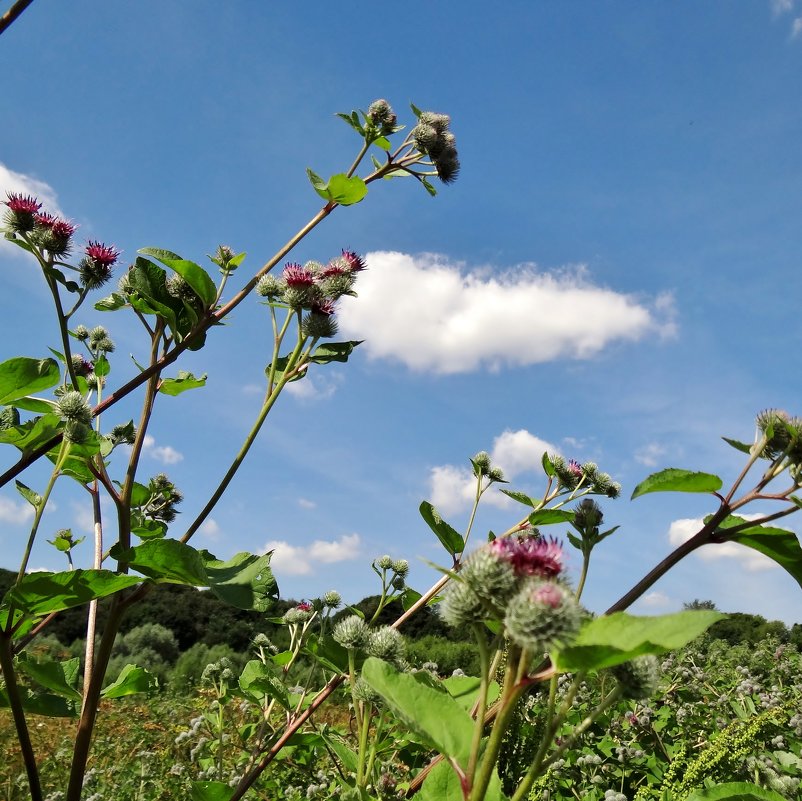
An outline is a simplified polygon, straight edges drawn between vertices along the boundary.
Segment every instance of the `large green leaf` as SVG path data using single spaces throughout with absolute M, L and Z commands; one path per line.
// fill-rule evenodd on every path
M 250 660 L 245 666 L 239 678 L 239 687 L 245 696 L 259 703 L 265 698 L 276 699 L 283 708 L 289 710 L 290 706 L 287 694 L 286 688 L 275 670 L 258 660 Z
M 574 512 L 563 509 L 555 509 L 543 508 L 535 511 L 529 515 L 528 521 L 533 526 L 547 525 L 564 522 L 572 522 L 574 518 Z
M 746 782 L 730 782 L 694 791 L 687 797 L 686 801 L 786 801 L 785 797 L 772 790 Z
M 436 535 L 446 549 L 452 556 L 463 551 L 465 546 L 464 538 L 453 528 L 446 522 L 442 518 L 439 513 L 431 503 L 425 501 L 420 504 L 419 510 L 422 517 Z
M 154 258 L 183 277 L 184 279 L 203 302 L 204 307 L 208 308 L 215 302 L 217 290 L 213 281 L 204 268 L 194 262 L 183 259 L 178 255 L 166 250 L 157 248 L 142 248 L 137 252 Z
M 321 343 L 310 356 L 310 362 L 321 364 L 326 364 L 332 362 L 346 362 L 353 351 L 363 340 L 358 341 L 352 341 L 328 343 Z
M 56 694 L 35 692 L 29 689 L 21 688 L 21 694 L 22 706 L 27 713 L 53 717 L 74 717 L 77 713 L 77 706 L 75 701 Z M 0 708 L 9 707 L 9 700 L 4 688 L 0 687 Z
M 464 798 L 459 778 L 451 766 L 445 761 L 440 761 L 432 770 L 421 787 L 419 797 L 421 801 L 463 801 Z M 483 797 L 483 801 L 506 801 L 506 796 L 502 793 L 501 783 L 496 769 L 494 769 L 487 789 Z
M 441 683 L 451 696 L 467 711 L 473 709 L 478 698 L 481 682 L 478 677 L 457 675 L 445 678 Z M 499 695 L 500 688 L 497 682 L 493 681 L 489 684 L 487 704 L 493 704 Z
M 53 358 L 37 359 L 25 357 L 16 357 L 0 363 L 0 405 L 7 405 L 18 399 L 32 394 L 40 390 L 52 387 L 58 383 L 60 376 L 58 364 Z
M 172 379 L 168 378 L 160 380 L 158 391 L 169 396 L 176 396 L 188 390 L 205 386 L 207 377 L 205 373 L 197 379 L 191 372 L 179 371 L 177 377 Z
M 75 700 L 81 700 L 81 695 L 77 688 L 80 671 L 80 659 L 76 657 L 65 661 L 38 662 L 23 651 L 18 658 L 20 669 L 43 687 L 63 697 Z
M 362 671 L 362 677 L 375 691 L 379 693 L 393 712 L 409 730 L 417 735 L 424 744 L 455 760 L 464 767 L 467 763 L 470 752 L 474 723 L 469 714 L 450 696 L 417 681 L 412 674 L 402 673 L 385 661 L 371 657 L 365 660 Z
M 59 416 L 53 413 L 44 415 L 22 424 L 5 429 L 0 432 L 0 443 L 6 443 L 11 444 L 20 449 L 24 454 L 28 454 L 53 439 L 61 431 L 62 423 Z
M 158 688 L 158 679 L 144 668 L 131 664 L 127 664 L 122 669 L 117 679 L 102 690 L 101 696 L 106 699 L 114 699 L 140 693 L 148 693 L 155 692 Z
M 207 551 L 199 551 L 184 543 L 171 539 L 152 539 L 125 551 L 116 547 L 112 549 L 112 556 L 128 563 L 131 568 L 159 583 L 172 583 L 200 587 L 208 587 L 217 597 L 235 607 L 248 610 L 267 611 L 278 597 L 278 588 L 269 565 L 270 554 L 259 556 L 247 553 L 239 553 L 226 562 L 219 560 Z
M 223 782 L 215 781 L 192 781 L 190 791 L 190 801 L 228 801 L 233 791 L 229 785 Z
M 307 169 L 307 175 L 313 187 L 319 196 L 328 201 L 332 201 L 345 206 L 360 202 L 367 193 L 367 186 L 363 180 L 357 176 L 349 177 L 344 174 L 337 174 L 333 176 L 326 182 L 310 169 Z
M 802 586 L 802 549 L 796 534 L 792 531 L 780 528 L 756 525 L 749 526 L 749 521 L 736 515 L 731 515 L 722 522 L 719 528 L 725 534 L 727 528 L 744 525 L 748 527 L 727 538 L 731 541 L 736 542 L 756 550 L 770 558 L 780 565 Z
M 718 612 L 705 610 L 689 610 L 661 616 L 633 616 L 623 612 L 619 612 L 591 620 L 583 626 L 573 644 L 555 654 L 555 663 L 558 670 L 565 672 L 592 671 L 617 665 L 646 654 L 657 654 L 680 648 L 701 634 L 714 622 L 727 616 Z
M 108 596 L 125 588 L 141 583 L 141 578 L 134 576 L 117 574 L 107 570 L 78 570 L 59 573 L 38 572 L 25 575 L 20 583 L 6 594 L 3 606 L 11 602 L 19 609 L 30 615 L 44 615 L 87 603 L 92 600 Z
M 722 481 L 717 475 L 674 468 L 667 468 L 649 476 L 636 486 L 632 494 L 632 499 L 648 493 L 670 491 L 701 493 L 708 493 L 716 491 L 722 487 Z

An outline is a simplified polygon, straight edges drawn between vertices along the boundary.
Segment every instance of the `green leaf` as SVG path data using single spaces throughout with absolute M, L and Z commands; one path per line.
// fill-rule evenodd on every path
M 452 676 L 444 679 L 442 684 L 450 695 L 455 700 L 468 712 L 473 708 L 478 697 L 482 681 L 478 677 L 468 676 Z M 499 696 L 500 688 L 497 682 L 493 681 L 489 684 L 488 697 L 488 705 L 494 703 Z
M 465 767 L 470 753 L 474 722 L 466 711 L 451 697 L 419 682 L 410 674 L 402 673 L 388 663 L 370 656 L 363 665 L 362 677 L 380 695 L 406 728 L 417 735 L 426 746 L 436 749 Z
M 359 119 L 357 115 L 351 115 L 344 113 L 338 113 L 335 115 L 343 120 L 358 133 L 362 136 L 366 135 L 363 126 L 359 123 Z
M 94 599 L 108 596 L 122 589 L 141 583 L 141 578 L 135 576 L 116 574 L 108 570 L 79 570 L 60 572 L 61 573 L 38 572 L 25 575 L 20 584 L 10 590 L 4 598 L 4 607 L 8 602 L 12 603 L 25 613 L 38 616 L 85 604 Z
M 99 311 L 115 311 L 128 305 L 128 299 L 122 294 L 114 292 L 110 295 L 96 302 L 94 308 Z
M 326 364 L 332 362 L 346 362 L 353 351 L 363 340 L 353 341 L 329 343 L 320 344 L 310 356 L 310 362 L 318 364 Z
M 530 524 L 534 526 L 546 525 L 564 522 L 572 522 L 575 514 L 571 511 L 562 509 L 553 509 L 545 508 L 537 510 L 530 515 L 528 519 Z
M 409 587 L 406 587 L 400 597 L 400 600 L 404 611 L 409 610 L 413 605 L 419 601 L 422 596 L 420 593 Z
M 357 176 L 348 177 L 344 174 L 337 174 L 330 178 L 328 184 L 328 191 L 330 199 L 341 205 L 346 206 L 355 204 L 361 201 L 366 195 L 368 191 L 365 181 Z
M 140 693 L 149 693 L 158 690 L 158 681 L 156 677 L 145 669 L 131 664 L 126 664 L 115 681 L 102 690 L 101 697 L 108 699 L 114 699 Z
M 58 695 L 36 692 L 26 688 L 21 688 L 22 704 L 25 711 L 31 714 L 54 717 L 74 717 L 77 713 L 77 707 L 75 701 Z M 0 688 L 0 708 L 9 707 L 9 700 L 4 688 Z
M 190 801 L 229 801 L 233 790 L 225 783 L 218 781 L 192 781 L 190 789 Z
M 499 490 L 501 492 L 514 500 L 522 504 L 533 508 L 537 506 L 537 501 L 536 501 L 525 493 L 513 490 L 503 489 L 503 488 Z
M 410 103 L 410 106 L 412 111 L 414 115 L 418 118 L 421 116 L 421 110 L 412 103 Z
M 15 480 L 16 487 L 21 496 L 32 505 L 34 509 L 38 509 L 42 502 L 42 497 L 37 493 L 18 480 Z
M 556 654 L 555 663 L 558 669 L 563 672 L 591 671 L 614 666 L 646 654 L 657 654 L 680 648 L 701 634 L 714 622 L 727 616 L 717 612 L 705 610 L 687 611 L 661 616 L 634 616 L 620 612 L 594 619 L 584 625 L 574 643 Z
M 708 493 L 716 491 L 722 487 L 722 481 L 717 475 L 674 468 L 668 468 L 651 475 L 637 485 L 632 494 L 632 499 L 651 492 L 672 491 L 699 493 Z
M 290 706 L 286 690 L 280 678 L 275 672 L 258 660 L 250 660 L 245 666 L 239 679 L 239 687 L 246 696 L 260 704 L 265 697 L 276 700 L 284 709 L 289 710 Z
M 259 556 L 247 553 L 239 553 L 225 563 L 204 550 L 199 551 L 184 543 L 170 539 L 153 539 L 125 551 L 116 546 L 110 551 L 113 558 L 127 562 L 131 568 L 159 583 L 172 583 L 200 587 L 208 587 L 220 599 L 235 607 L 248 610 L 267 611 L 278 597 L 278 588 L 269 566 L 270 554 Z
M 55 403 L 47 399 L 29 396 L 15 400 L 12 407 L 41 414 L 45 414 L 52 413 L 54 409 Z
M 183 277 L 187 283 L 201 300 L 205 308 L 210 308 L 216 299 L 217 291 L 215 284 L 204 268 L 194 262 L 183 259 L 178 255 L 166 250 L 157 248 L 144 248 L 136 251 L 143 254 L 154 258 Z
M 723 440 L 737 450 L 747 454 L 750 454 L 753 446 L 739 441 L 734 439 L 731 439 L 726 437 L 722 437 Z
M 686 801 L 786 801 L 784 797 L 775 791 L 746 782 L 730 782 L 694 791 L 687 797 Z
M 18 448 L 26 455 L 53 439 L 61 430 L 62 424 L 60 418 L 56 413 L 44 415 L 22 424 L 0 431 L 0 443 L 12 444 Z
M 76 657 L 62 662 L 38 662 L 23 651 L 18 658 L 21 670 L 40 685 L 62 697 L 77 700 L 81 700 L 81 694 L 77 689 L 80 672 L 80 659 Z
M 780 528 L 756 525 L 746 527 L 734 535 L 727 536 L 728 541 L 736 542 L 753 549 L 769 557 L 786 570 L 797 582 L 802 588 L 802 549 L 796 534 L 792 531 Z M 731 515 L 722 522 L 718 530 L 726 536 L 728 528 L 750 523 L 743 518 Z
M 548 453 L 544 452 L 541 459 L 541 463 L 543 468 L 546 475 L 550 477 L 555 477 L 556 473 L 553 463 L 550 458 Z
M 358 765 L 358 754 L 337 736 L 333 736 L 325 731 L 322 735 L 324 741 L 328 746 L 336 755 L 340 761 L 346 773 L 356 773 Z
M 109 363 L 105 356 L 101 355 L 94 363 L 94 371 L 97 376 L 103 377 L 108 376 L 111 368 Z
M 308 179 L 317 193 L 325 199 L 329 199 L 327 193 L 327 183 L 318 175 L 309 168 L 307 168 L 306 171 Z
M 426 177 L 421 177 L 421 183 L 427 192 L 431 197 L 435 197 L 437 194 L 437 190 Z
M 55 386 L 59 382 L 60 374 L 57 362 L 53 359 L 36 359 L 25 357 L 16 357 L 0 363 L 0 405 L 7 405 L 18 399 L 23 398 L 40 390 Z
M 158 391 L 169 396 L 176 396 L 188 390 L 205 386 L 208 375 L 204 374 L 197 378 L 190 372 L 184 371 L 179 371 L 177 377 L 173 379 L 168 378 L 162 379 L 159 385 Z
M 420 801 L 463 801 L 464 798 L 459 778 L 449 763 L 444 760 L 438 763 L 429 774 L 421 787 L 419 796 Z M 483 801 L 506 801 L 506 797 L 503 793 L 497 770 L 494 768 L 487 790 L 483 797 Z
M 463 551 L 465 546 L 464 540 L 460 534 L 447 523 L 443 521 L 440 515 L 432 504 L 427 501 L 425 501 L 420 504 L 419 510 L 422 517 L 439 539 L 441 543 L 452 556 Z
M 373 143 L 383 150 L 388 151 L 391 149 L 391 142 L 386 137 L 382 136 L 374 140 Z

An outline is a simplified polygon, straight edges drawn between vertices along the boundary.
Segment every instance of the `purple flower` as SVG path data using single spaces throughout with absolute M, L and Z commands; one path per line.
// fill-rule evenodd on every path
M 500 538 L 493 541 L 490 547 L 496 554 L 510 562 L 517 576 L 537 576 L 545 578 L 557 577 L 564 569 L 562 546 L 554 539 L 548 539 L 538 536 L 529 536 L 523 535 Z
M 342 258 L 348 265 L 351 272 L 357 272 L 365 270 L 367 266 L 363 258 L 353 251 L 343 249 L 342 254 Z
M 7 195 L 8 200 L 4 202 L 11 211 L 16 213 L 31 214 L 36 214 L 41 208 L 41 203 L 37 199 L 30 195 L 25 196 L 17 193 L 8 192 Z
M 114 247 L 90 240 L 85 250 L 86 256 L 96 264 L 108 269 L 115 264 L 120 254 Z
M 299 264 L 295 263 L 288 263 L 285 267 L 282 276 L 288 287 L 302 289 L 312 286 L 315 282 L 315 278 L 312 272 L 306 269 Z

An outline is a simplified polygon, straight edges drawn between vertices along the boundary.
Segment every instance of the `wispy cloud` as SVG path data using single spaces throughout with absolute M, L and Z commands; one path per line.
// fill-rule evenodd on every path
M 288 383 L 285 388 L 288 393 L 299 399 L 306 401 L 317 401 L 327 399 L 334 395 L 340 382 L 340 378 L 334 377 L 312 376 L 307 376 L 300 380 Z
M 208 518 L 200 527 L 199 530 L 200 534 L 212 540 L 217 540 L 220 538 L 221 528 L 217 521 L 212 518 Z
M 638 602 L 636 606 L 651 609 L 661 609 L 669 606 L 672 602 L 670 598 L 665 593 L 658 591 L 652 591 L 643 596 Z
M 664 447 L 657 443 L 649 443 L 636 451 L 633 458 L 638 462 L 648 467 L 654 467 L 658 465 L 659 460 L 666 452 Z
M 146 435 L 144 439 L 143 448 L 143 454 L 148 457 L 152 458 L 166 465 L 175 464 L 183 460 L 184 455 L 170 445 L 157 445 L 154 437 L 150 435 Z
M 313 509 L 317 507 L 317 503 L 311 500 L 302 497 L 298 499 L 298 504 L 301 508 L 306 509 Z
M 777 563 L 759 552 L 753 549 L 735 542 L 704 545 L 696 553 L 702 560 L 711 561 L 722 559 L 734 559 L 749 572 L 755 572 L 768 570 L 778 567 Z M 689 519 L 674 520 L 669 527 L 668 538 L 671 545 L 675 547 L 690 539 L 703 525 L 703 519 Z M 743 515 L 748 519 L 759 515 Z
M 500 274 L 484 269 L 467 270 L 464 265 L 435 254 L 410 255 L 396 252 L 373 252 L 366 256 L 370 269 L 360 277 L 357 300 L 344 299 L 339 317 L 342 332 L 350 338 L 367 340 L 362 347 L 370 358 L 396 359 L 414 370 L 447 374 L 534 364 L 561 359 L 584 359 L 592 357 L 614 342 L 675 335 L 673 298 L 666 293 L 649 302 L 592 283 L 584 266 L 541 272 L 535 264 L 523 264 Z
M 501 468 L 508 480 L 523 473 L 539 469 L 543 453 L 558 453 L 560 449 L 523 429 L 516 431 L 507 430 L 495 438 L 490 454 L 492 464 Z M 476 490 L 476 480 L 468 466 L 441 465 L 430 469 L 430 493 L 431 503 L 443 513 L 450 514 L 470 506 L 473 501 Z M 505 508 L 513 502 L 494 487 L 483 496 L 483 503 Z
M 779 16 L 783 14 L 791 12 L 793 9 L 793 0 L 770 0 L 771 11 L 774 16 Z
M 272 551 L 271 566 L 277 574 L 292 575 L 311 575 L 318 565 L 336 563 L 356 559 L 360 554 L 361 541 L 359 535 L 355 533 L 350 535 L 345 535 L 335 540 L 316 540 L 310 544 L 300 545 L 293 545 L 284 540 L 273 540 L 266 543 L 263 548 L 263 552 Z
M 21 524 L 26 522 L 32 518 L 34 513 L 33 507 L 24 501 L 17 501 L 1 496 L 0 497 L 0 521 L 13 524 Z

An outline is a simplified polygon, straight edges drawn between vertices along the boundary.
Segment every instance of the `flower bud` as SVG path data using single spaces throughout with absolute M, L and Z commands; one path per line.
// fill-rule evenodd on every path
M 336 319 L 332 314 L 318 313 L 314 309 L 303 317 L 301 328 L 301 332 L 303 336 L 316 339 L 323 338 L 331 338 L 337 333 L 338 327 Z
M 0 431 L 3 431 L 14 426 L 19 425 L 20 421 L 19 411 L 14 407 L 8 406 L 0 409 Z
M 642 700 L 648 698 L 656 691 L 659 680 L 659 671 L 657 658 L 653 655 L 644 655 L 612 668 L 612 672 L 620 684 L 624 697 L 633 700 Z
M 393 562 L 392 558 L 388 555 L 383 555 L 374 562 L 375 566 L 382 570 L 388 570 L 392 569 Z
M 391 566 L 393 571 L 399 576 L 403 578 L 408 574 L 409 570 L 409 562 L 404 559 L 397 559 L 399 560 L 394 560 Z
M 335 590 L 330 590 L 324 594 L 322 601 L 324 606 L 332 609 L 340 606 L 342 602 L 342 597 L 340 593 Z
M 515 643 L 537 655 L 547 653 L 556 647 L 571 642 L 578 632 L 581 620 L 580 608 L 570 590 L 555 582 L 533 579 L 526 583 L 509 603 L 504 621 L 508 635 Z
M 381 702 L 381 697 L 363 678 L 359 677 L 354 684 L 352 692 L 354 699 L 363 703 L 367 703 L 376 705 Z
M 405 653 L 405 642 L 403 636 L 395 629 L 388 626 L 383 626 L 370 632 L 368 638 L 365 648 L 368 655 L 389 661 L 394 661 L 403 658 Z
M 476 594 L 470 586 L 458 577 L 452 580 L 447 586 L 443 594 L 443 599 L 439 607 L 440 614 L 445 623 L 453 628 L 461 628 L 476 623 L 480 623 L 488 616 L 481 598 Z
M 517 578 L 512 565 L 510 561 L 502 556 L 492 546 L 484 546 L 475 551 L 465 562 L 460 573 L 460 577 L 486 605 L 490 609 L 496 608 L 502 614 L 507 601 L 516 589 L 517 583 Z
M 117 425 L 112 428 L 109 436 L 113 445 L 124 444 L 133 444 L 135 440 L 135 430 L 132 422 Z
M 367 625 L 363 619 L 356 615 L 351 615 L 338 623 L 334 628 L 332 634 L 335 641 L 345 648 L 350 650 L 364 647 L 367 641 L 369 631 Z
M 85 442 L 92 430 L 90 426 L 78 420 L 68 419 L 65 424 L 63 435 L 64 439 L 70 443 L 79 444 Z
M 478 475 L 486 476 L 489 474 L 491 467 L 490 455 L 485 451 L 480 451 L 471 460 Z
M 505 481 L 503 472 L 500 468 L 496 467 L 492 467 L 488 473 L 488 477 L 491 482 L 503 482 Z
M 83 325 L 78 325 L 75 329 L 73 333 L 78 340 L 83 342 L 89 338 L 90 333 L 87 327 Z
M 285 612 L 282 619 L 284 623 L 291 625 L 301 624 L 306 622 L 312 618 L 314 613 L 311 604 L 305 603 L 301 603 Z
M 257 283 L 255 289 L 256 293 L 261 296 L 272 300 L 280 296 L 286 289 L 286 285 L 281 279 L 269 273 L 262 276 Z
M 74 391 L 68 391 L 61 396 L 56 404 L 55 411 L 63 418 L 68 421 L 73 421 L 87 426 L 91 425 L 92 415 L 90 406 L 81 393 Z
M 598 528 L 603 519 L 603 512 L 596 502 L 591 499 L 587 498 L 580 502 L 574 511 L 574 526 L 581 531 L 591 531 Z

